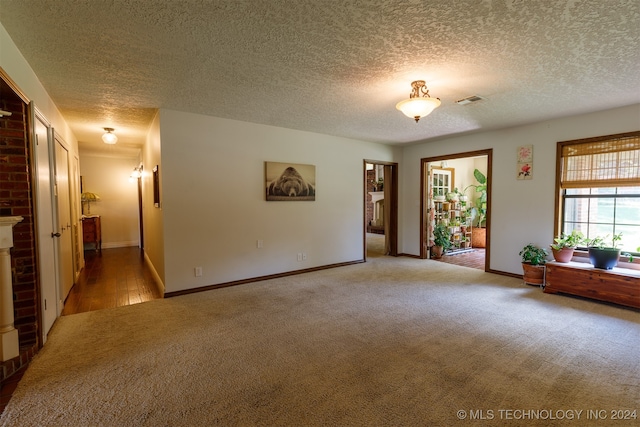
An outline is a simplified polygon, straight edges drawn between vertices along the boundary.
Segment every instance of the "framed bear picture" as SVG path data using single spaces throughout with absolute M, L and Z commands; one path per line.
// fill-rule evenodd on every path
M 315 165 L 300 164 L 276 162 L 265 162 L 265 179 L 266 201 L 315 201 L 316 189 L 316 180 Z

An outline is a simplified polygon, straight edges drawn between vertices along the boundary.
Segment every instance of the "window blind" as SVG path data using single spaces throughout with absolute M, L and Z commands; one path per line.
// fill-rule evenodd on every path
M 561 152 L 561 188 L 605 187 L 640 186 L 640 131 L 634 133 L 595 139 L 562 143 Z

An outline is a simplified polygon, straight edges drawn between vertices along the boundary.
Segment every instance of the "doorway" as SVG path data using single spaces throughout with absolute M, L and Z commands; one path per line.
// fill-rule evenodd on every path
M 450 234 L 450 247 L 439 260 L 449 263 L 482 269 L 489 272 L 490 258 L 490 225 L 492 149 L 475 151 L 421 159 L 421 218 L 420 239 L 421 243 L 420 258 L 425 259 L 429 258 L 434 259 L 431 254 L 434 245 L 433 232 L 437 225 L 444 225 Z
M 34 150 L 36 178 L 35 185 L 37 234 L 36 239 L 38 243 L 38 275 L 40 279 L 41 333 L 42 344 L 46 342 L 48 333 L 60 313 L 59 280 L 57 273 L 58 262 L 56 248 L 56 231 L 57 227 L 54 212 L 54 198 L 52 182 L 52 171 L 50 165 L 50 152 L 52 145 L 51 126 L 32 104 L 31 111 L 35 113 L 32 119 L 34 124 Z
M 384 255 L 397 256 L 398 226 L 398 167 L 397 163 L 369 160 L 364 159 L 364 166 L 364 257 L 365 261 L 368 253 L 372 256 L 380 256 Z

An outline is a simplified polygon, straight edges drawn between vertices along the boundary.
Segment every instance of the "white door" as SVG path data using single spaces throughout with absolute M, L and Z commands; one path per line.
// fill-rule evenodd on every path
M 59 263 L 60 273 L 60 305 L 62 306 L 74 283 L 73 241 L 70 197 L 69 168 L 69 160 L 68 151 L 56 137 L 55 140 L 55 152 L 56 166 L 55 170 L 56 194 L 58 217 L 58 223 L 60 236 L 58 240 L 60 259 Z
M 36 194 L 37 206 L 36 217 L 38 234 L 37 238 L 39 274 L 41 297 L 41 307 L 43 323 L 42 334 L 43 343 L 46 342 L 47 333 L 59 315 L 57 300 L 58 301 L 55 248 L 56 243 L 53 208 L 53 193 L 50 161 L 51 157 L 50 152 L 51 143 L 49 127 L 41 116 L 37 115 L 34 121 L 35 127 L 36 181 Z

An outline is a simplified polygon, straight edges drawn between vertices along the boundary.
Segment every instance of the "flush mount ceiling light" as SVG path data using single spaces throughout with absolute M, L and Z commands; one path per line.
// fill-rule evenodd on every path
M 413 88 L 409 98 L 399 102 L 395 107 L 408 117 L 415 119 L 416 123 L 418 122 L 420 118 L 424 117 L 431 113 L 433 110 L 441 105 L 441 101 L 437 98 L 430 97 L 428 88 L 423 80 L 419 80 L 411 83 L 412 88 Z
M 113 133 L 114 129 L 105 127 L 106 128 L 102 128 L 106 131 L 105 132 L 102 136 L 102 139 L 104 143 L 112 145 L 116 143 L 118 139 L 116 135 Z

